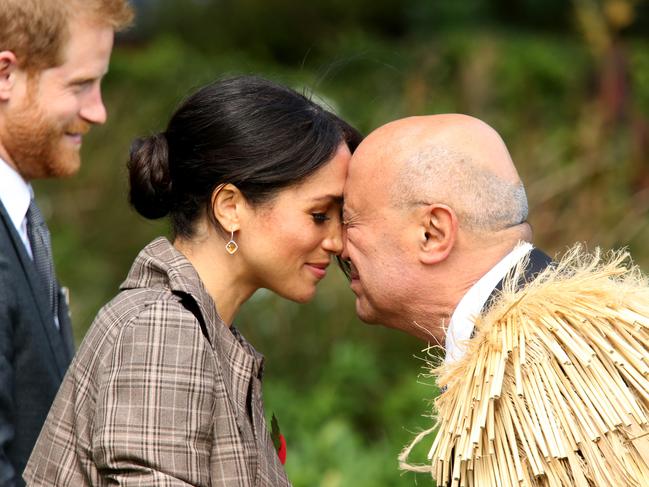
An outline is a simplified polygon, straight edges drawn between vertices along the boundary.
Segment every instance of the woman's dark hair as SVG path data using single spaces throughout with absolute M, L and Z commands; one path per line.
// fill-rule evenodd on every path
M 219 184 L 228 183 L 235 185 L 252 205 L 269 201 L 279 190 L 298 183 L 313 173 L 331 159 L 341 143 L 346 143 L 352 153 L 363 138 L 360 133 L 341 119 L 294 90 L 257 77 L 243 76 L 214 82 L 202 88 L 185 100 L 173 115 L 165 131 L 159 134 L 136 139 L 132 145 L 128 164 L 130 184 L 130 203 L 144 217 L 154 219 L 170 214 L 174 234 L 191 238 L 196 220 L 204 209 L 210 207 L 212 193 Z

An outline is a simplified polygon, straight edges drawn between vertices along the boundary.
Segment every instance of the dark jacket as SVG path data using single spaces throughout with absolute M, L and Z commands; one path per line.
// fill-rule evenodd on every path
M 67 304 L 62 292 L 58 288 L 59 308 L 59 330 L 55 326 L 48 302 L 47 292 L 17 232 L 4 207 L 0 201 L 0 486 L 23 486 L 21 474 L 74 353 L 71 327 Z

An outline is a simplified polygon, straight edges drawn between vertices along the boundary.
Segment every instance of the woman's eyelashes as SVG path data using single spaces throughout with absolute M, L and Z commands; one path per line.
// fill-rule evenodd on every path
M 333 220 L 337 223 L 342 223 L 342 205 L 334 204 L 326 207 L 320 207 L 315 210 L 310 211 L 311 216 L 316 224 L 322 224 L 329 221 Z
M 310 215 L 312 215 L 313 219 L 317 224 L 321 224 L 329 220 L 330 220 L 330 218 L 326 213 L 318 212 L 314 212 Z

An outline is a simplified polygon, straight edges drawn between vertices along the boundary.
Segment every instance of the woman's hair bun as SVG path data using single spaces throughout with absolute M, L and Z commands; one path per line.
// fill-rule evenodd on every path
M 172 184 L 170 174 L 168 153 L 169 154 L 167 139 L 164 132 L 149 136 L 136 139 L 132 144 L 128 164 L 130 188 L 129 201 L 139 214 L 149 219 L 156 219 L 166 216 L 171 208 Z

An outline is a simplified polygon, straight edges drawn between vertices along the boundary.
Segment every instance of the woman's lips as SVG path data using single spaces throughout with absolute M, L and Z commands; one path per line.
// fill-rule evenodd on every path
M 326 274 L 326 270 L 329 264 L 328 262 L 326 263 L 307 263 L 306 265 L 309 270 L 319 279 L 322 279 Z

